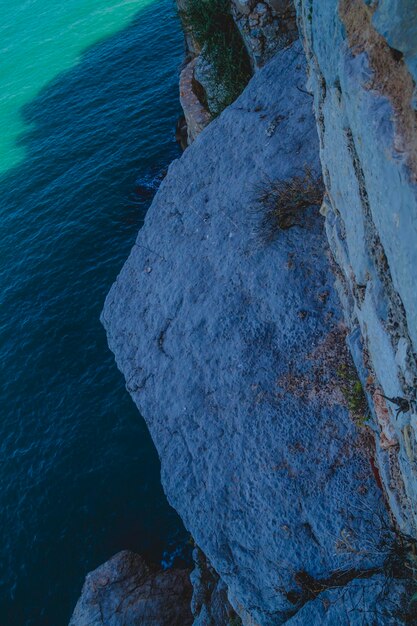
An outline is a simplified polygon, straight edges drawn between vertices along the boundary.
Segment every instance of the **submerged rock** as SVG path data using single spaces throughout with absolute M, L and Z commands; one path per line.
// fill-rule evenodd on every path
M 332 599 L 342 597 L 346 584 L 369 585 L 363 578 L 383 569 L 392 544 L 383 499 L 371 469 L 369 442 L 350 414 L 337 371 L 348 359 L 340 309 L 326 255 L 327 246 L 318 209 L 305 211 L 301 220 L 303 226 L 277 231 L 270 245 L 262 232 L 262 208 L 256 198 L 273 181 L 302 177 L 307 170 L 319 176 L 318 143 L 310 96 L 304 91 L 305 65 L 302 47 L 297 41 L 257 73 L 241 97 L 203 131 L 181 158 L 173 163 L 160 187 L 129 258 L 107 298 L 102 319 L 128 389 L 145 418 L 161 458 L 163 484 L 168 497 L 227 588 L 229 599 L 246 624 L 279 625 L 299 611 L 304 611 L 306 625 L 317 623 L 307 613 L 342 570 L 344 584 L 332 591 Z M 339 617 L 333 613 L 333 624 L 343 623 Z
M 193 621 L 190 606 L 192 590 L 188 571 L 172 569 L 164 571 L 148 566 L 140 555 L 127 551 L 122 551 L 95 570 L 87 575 L 83 590 L 70 622 L 70 626 L 184 626 L 191 625 Z

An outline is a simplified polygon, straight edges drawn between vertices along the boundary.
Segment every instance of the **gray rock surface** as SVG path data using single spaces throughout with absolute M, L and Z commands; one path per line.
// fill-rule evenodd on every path
M 326 243 L 317 209 L 306 213 L 304 227 L 278 232 L 274 243 L 266 246 L 259 234 L 259 211 L 253 211 L 260 183 L 302 175 L 306 167 L 319 173 L 318 144 L 310 96 L 304 93 L 305 63 L 300 44 L 282 51 L 253 78 L 243 95 L 205 130 L 171 167 L 155 198 L 129 258 L 107 298 L 102 319 L 128 389 L 146 419 L 162 461 L 162 481 L 167 495 L 226 586 L 231 602 L 247 624 L 274 625 L 284 623 L 305 603 L 304 572 L 312 579 L 330 581 L 337 570 L 350 571 L 351 578 L 383 567 L 391 541 L 382 497 L 372 474 L 366 437 L 351 418 L 335 371 L 347 361 L 344 330 L 326 256 Z
M 81 596 L 74 611 L 69 626 L 187 626 L 193 623 L 190 606 L 192 590 L 188 571 L 172 569 L 162 571 L 148 566 L 140 555 L 127 551 L 122 551 L 95 570 L 87 575 Z
M 413 589 L 407 581 L 387 580 L 384 576 L 376 575 L 366 580 L 353 581 L 346 585 L 343 590 L 333 589 L 323 592 L 316 601 L 307 604 L 292 618 L 285 625 L 290 626 L 398 626 L 403 623 L 412 624 L 417 624 L 417 614 L 414 619 L 408 611 L 409 604 Z

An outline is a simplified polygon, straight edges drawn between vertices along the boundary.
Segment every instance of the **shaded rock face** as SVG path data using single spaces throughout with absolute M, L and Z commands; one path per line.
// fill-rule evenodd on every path
M 183 25 L 184 37 L 186 57 L 187 61 L 189 61 L 200 53 L 200 48 L 198 44 L 192 35 L 187 28 Z M 182 13 L 186 11 L 187 7 L 187 0 L 175 0 L 179 14 L 180 18 Z
M 195 67 L 194 76 L 195 80 L 202 86 L 204 92 L 205 100 L 209 111 L 211 111 L 215 114 L 223 108 L 222 104 L 227 96 L 227 94 L 223 86 L 216 81 L 216 75 L 213 66 L 204 58 L 204 49 L 197 59 Z
M 191 606 L 194 617 L 193 626 L 228 626 L 239 621 L 236 614 L 228 600 L 227 591 L 227 587 L 212 567 L 205 556 L 199 548 L 195 548 L 193 552 L 195 567 L 191 574 L 191 580 L 193 587 L 193 594 Z
M 377 437 L 377 456 L 381 477 L 393 513 L 402 532 L 417 536 L 417 421 L 416 402 L 417 380 L 417 292 L 415 284 L 415 270 L 417 263 L 417 117 L 415 110 L 415 60 L 417 41 L 417 6 L 415 2 L 344 0 L 312 3 L 308 0 L 296 0 L 298 16 L 309 66 L 309 88 L 314 94 L 314 103 L 320 139 L 321 158 L 327 194 L 323 209 L 326 219 L 326 229 L 337 276 L 338 289 L 351 335 L 351 348 L 373 412 L 372 426 Z M 397 403 L 384 399 L 381 394 L 396 399 Z
M 403 56 L 408 69 L 413 77 L 415 85 L 417 82 L 417 5 L 414 0 L 380 0 L 376 4 L 375 11 L 372 18 L 373 25 L 376 29 L 384 38 L 392 49 L 399 51 Z M 417 90 L 414 90 L 413 106 L 417 109 Z
M 70 626 L 185 626 L 193 624 L 190 606 L 192 590 L 188 571 L 175 569 L 159 571 L 146 565 L 142 557 L 129 551 L 122 551 L 95 570 L 87 575 L 83 590 L 70 622 Z
M 254 77 L 241 97 L 205 130 L 170 168 L 155 198 L 129 258 L 107 298 L 102 319 L 128 389 L 146 420 L 162 461 L 162 481 L 168 497 L 227 588 L 229 599 L 246 624 L 279 625 L 303 609 L 306 625 L 315 623 L 307 610 L 321 600 L 309 591 L 311 586 L 323 592 L 340 570 L 347 572 L 342 585 L 331 593 L 337 598 L 352 579 L 359 589 L 366 578 L 383 568 L 391 540 L 381 493 L 373 477 L 366 442 L 351 418 L 334 370 L 346 360 L 345 333 L 326 255 L 327 247 L 318 210 L 306 211 L 304 227 L 276 232 L 275 242 L 266 246 L 259 230 L 261 207 L 254 211 L 260 183 L 302 175 L 306 168 L 319 175 L 318 144 L 311 97 L 304 92 L 305 65 L 302 47 L 297 43 L 280 53 Z M 340 623 L 333 612 L 333 624 Z

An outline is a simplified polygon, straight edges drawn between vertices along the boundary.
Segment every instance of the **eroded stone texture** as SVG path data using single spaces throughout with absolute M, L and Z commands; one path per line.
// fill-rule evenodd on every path
M 326 229 L 336 269 L 339 293 L 351 333 L 350 346 L 373 410 L 372 426 L 377 436 L 378 463 L 391 508 L 401 529 L 407 533 L 417 535 L 417 419 L 416 408 L 417 366 L 417 290 L 415 284 L 417 260 L 417 117 L 412 105 L 414 82 L 408 70 L 416 41 L 417 23 L 414 3 L 389 1 L 333 0 L 321 3 L 297 0 L 298 14 L 310 71 L 309 89 L 313 92 L 320 139 L 321 158 L 327 192 L 322 212 L 326 215 Z M 398 412 L 399 404 L 382 398 L 381 394 L 401 400 L 407 410 Z
M 260 183 L 302 175 L 306 167 L 319 175 L 318 145 L 311 97 L 304 92 L 305 65 L 302 47 L 297 43 L 280 53 L 254 77 L 242 96 L 206 129 L 170 168 L 155 198 L 129 258 L 107 298 L 102 318 L 110 344 L 131 394 L 147 422 L 161 458 L 163 484 L 169 499 L 227 587 L 230 600 L 247 623 L 269 626 L 282 624 L 307 602 L 302 576 L 329 581 L 340 568 L 361 585 L 360 572 L 371 572 L 383 566 L 391 539 L 381 494 L 373 476 L 366 442 L 349 414 L 334 371 L 334 359 L 343 364 L 344 344 L 340 343 L 340 358 L 325 359 L 330 338 L 342 331 L 338 300 L 332 287 L 333 279 L 326 258 L 326 243 L 317 209 L 307 212 L 306 227 L 277 232 L 275 242 L 265 246 L 259 232 L 260 207 L 254 211 Z
M 241 33 L 252 62 L 254 68 L 258 68 L 264 65 L 276 52 L 292 43 L 298 36 L 295 19 L 295 13 L 292 0 L 267 0 L 263 1 L 251 0 L 232 0 L 232 10 L 235 21 Z
M 190 145 L 198 135 L 210 122 L 212 118 L 209 112 L 206 108 L 200 101 L 195 91 L 193 83 L 195 67 L 199 57 L 196 57 L 185 66 L 180 75 L 180 101 L 184 114 L 187 126 L 188 142 Z
M 148 566 L 140 555 L 127 551 L 122 551 L 95 570 L 87 575 L 81 596 L 74 611 L 69 626 L 190 626 L 193 622 L 190 606 L 192 590 L 188 571 L 172 569 L 163 571 Z

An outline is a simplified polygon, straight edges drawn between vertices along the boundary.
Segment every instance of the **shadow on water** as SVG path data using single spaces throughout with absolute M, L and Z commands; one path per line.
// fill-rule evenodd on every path
M 160 484 L 158 458 L 145 425 L 129 397 L 109 351 L 99 317 L 106 293 L 128 254 L 147 209 L 157 176 L 179 152 L 173 139 L 176 117 L 179 112 L 177 78 L 182 55 L 182 35 L 174 17 L 172 0 L 162 0 L 141 11 L 129 27 L 87 51 L 78 65 L 59 77 L 25 108 L 23 115 L 30 129 L 23 139 L 27 159 L 0 180 L 0 212 L 2 228 L 0 287 L 0 366 L 2 385 L 2 422 L 0 426 L 0 480 L 1 575 L 0 624 L 56 626 L 67 623 L 86 573 L 120 549 L 131 548 L 156 561 L 186 539 L 180 520 L 167 503 Z

